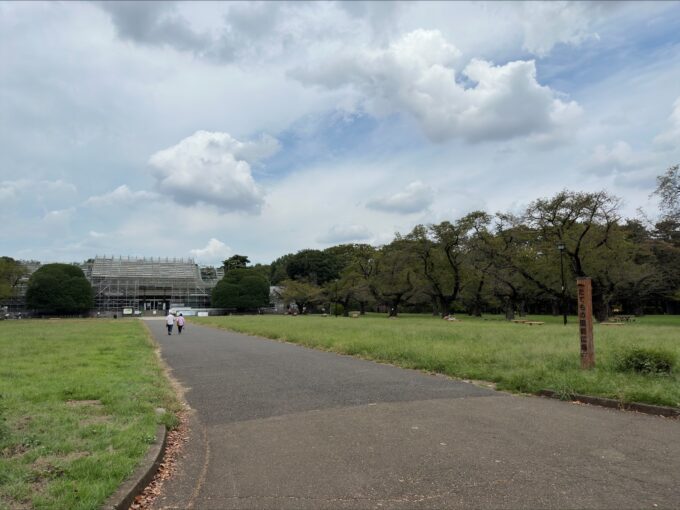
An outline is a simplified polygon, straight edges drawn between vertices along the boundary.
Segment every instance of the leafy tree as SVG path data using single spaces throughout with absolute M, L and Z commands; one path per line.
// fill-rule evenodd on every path
M 266 277 L 262 273 L 251 268 L 239 267 L 235 267 L 225 273 L 224 278 L 217 283 L 212 293 L 212 302 L 213 306 L 223 308 L 234 308 L 240 311 L 253 310 L 265 306 L 269 303 L 269 283 Z
M 654 193 L 661 198 L 661 208 L 665 215 L 666 219 L 671 219 L 676 221 L 680 221 L 680 165 L 674 165 L 667 169 L 666 173 L 657 177 L 657 187 Z
M 10 257 L 2 256 L 0 259 L 0 302 L 5 301 L 16 295 L 17 287 L 22 277 L 23 277 L 28 273 L 24 265 Z
M 26 303 L 29 308 L 44 314 L 77 314 L 85 312 L 92 308 L 93 302 L 93 292 L 90 284 L 80 268 L 73 265 L 56 263 L 42 266 L 32 274 L 29 280 L 26 295 Z
M 290 260 L 293 258 L 294 254 L 286 254 L 273 261 L 270 265 L 270 269 L 269 278 L 273 286 L 274 285 L 279 285 L 283 281 L 289 278 L 287 271 L 287 266 Z
M 237 254 L 223 261 L 224 268 L 226 272 L 230 271 L 234 269 L 246 268 L 250 262 L 247 256 L 239 255 Z
M 280 284 L 281 288 L 279 294 L 286 304 L 290 304 L 294 302 L 297 306 L 300 313 L 306 313 L 311 307 L 322 300 L 322 289 L 316 285 L 302 280 L 285 280 Z
M 388 307 L 390 317 L 396 317 L 399 311 L 399 307 L 410 299 L 419 289 L 416 284 L 416 278 L 414 268 L 414 261 L 412 253 L 408 248 L 408 241 L 401 239 L 396 240 L 377 251 L 373 270 L 369 282 L 369 288 L 376 300 Z
M 290 258 L 287 264 L 286 269 L 287 274 L 290 279 L 307 281 L 315 285 L 322 285 L 339 277 L 340 269 L 340 263 L 337 258 L 333 253 L 325 253 L 319 250 L 307 249 L 298 252 Z

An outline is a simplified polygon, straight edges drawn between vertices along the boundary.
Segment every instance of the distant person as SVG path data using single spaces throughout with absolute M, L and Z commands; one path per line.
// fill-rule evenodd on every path
M 181 312 L 179 315 L 176 322 L 177 322 L 178 334 L 181 335 L 182 333 L 183 328 L 185 324 L 185 320 Z
M 169 311 L 166 317 L 166 324 L 168 332 L 168 335 L 171 335 L 175 319 L 174 315 L 170 312 Z

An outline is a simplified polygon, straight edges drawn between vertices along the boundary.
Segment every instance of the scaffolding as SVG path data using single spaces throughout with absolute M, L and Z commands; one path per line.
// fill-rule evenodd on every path
M 217 279 L 204 281 L 201 277 L 201 272 L 194 259 L 115 257 L 97 256 L 86 264 L 85 273 L 93 288 L 95 311 L 117 311 L 131 308 L 136 314 L 148 311 L 165 310 L 175 307 L 194 307 L 199 308 L 209 306 L 212 288 L 217 283 Z

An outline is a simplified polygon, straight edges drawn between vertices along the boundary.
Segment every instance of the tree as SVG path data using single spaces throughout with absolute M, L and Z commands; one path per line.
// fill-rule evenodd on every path
M 0 259 L 0 303 L 9 299 L 16 295 L 17 287 L 22 277 L 23 277 L 28 273 L 24 265 L 10 257 L 2 256 Z
M 396 317 L 402 304 L 407 301 L 419 290 L 416 285 L 414 270 L 414 262 L 412 254 L 408 248 L 408 241 L 397 239 L 388 245 L 382 247 L 376 254 L 373 271 L 369 281 L 369 289 L 377 301 L 387 306 L 389 310 L 389 317 Z
M 657 187 L 653 194 L 659 196 L 661 200 L 660 206 L 665 215 L 665 219 L 672 219 L 676 221 L 680 221 L 680 165 L 675 165 L 668 168 L 665 174 L 657 177 Z
M 225 308 L 234 308 L 240 311 L 254 310 L 260 307 L 267 306 L 269 302 L 269 283 L 267 279 L 261 272 L 252 268 L 236 267 L 225 273 L 224 278 L 217 283 L 212 293 L 212 305 L 216 307 Z
M 246 268 L 250 262 L 247 256 L 239 255 L 237 254 L 223 261 L 223 265 L 226 272 L 230 271 L 234 269 Z
M 606 320 L 609 312 L 608 294 L 595 273 L 595 266 L 602 262 L 606 263 L 613 252 L 609 245 L 618 222 L 619 199 L 603 191 L 595 193 L 570 192 L 565 190 L 550 199 L 538 199 L 528 207 L 525 216 L 526 225 L 536 231 L 536 236 L 533 245 L 539 247 L 542 253 L 554 252 L 558 244 L 564 245 L 564 254 L 569 262 L 569 267 L 575 277 L 593 277 L 593 308 L 596 318 L 600 321 Z
M 304 280 L 315 285 L 323 285 L 339 277 L 340 269 L 340 263 L 335 255 L 330 252 L 325 253 L 319 250 L 307 249 L 298 252 L 289 259 L 286 266 L 286 271 L 289 279 L 298 280 Z
M 26 303 L 29 308 L 43 314 L 79 314 L 87 311 L 93 307 L 93 294 L 91 286 L 80 268 L 73 265 L 56 263 L 43 265 L 31 275 L 28 283 L 26 295 Z
M 312 305 L 316 304 L 322 298 L 322 289 L 311 283 L 300 280 L 284 280 L 281 284 L 281 289 L 279 294 L 286 304 L 291 304 L 293 301 L 297 306 L 300 313 L 306 313 Z

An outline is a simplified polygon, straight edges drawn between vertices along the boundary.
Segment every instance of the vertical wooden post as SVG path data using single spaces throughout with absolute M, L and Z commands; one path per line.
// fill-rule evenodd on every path
M 594 367 L 595 363 L 593 333 L 592 303 L 592 285 L 591 278 L 587 277 L 577 277 L 578 303 L 579 328 L 580 338 L 580 347 L 581 365 L 582 369 L 589 369 Z

